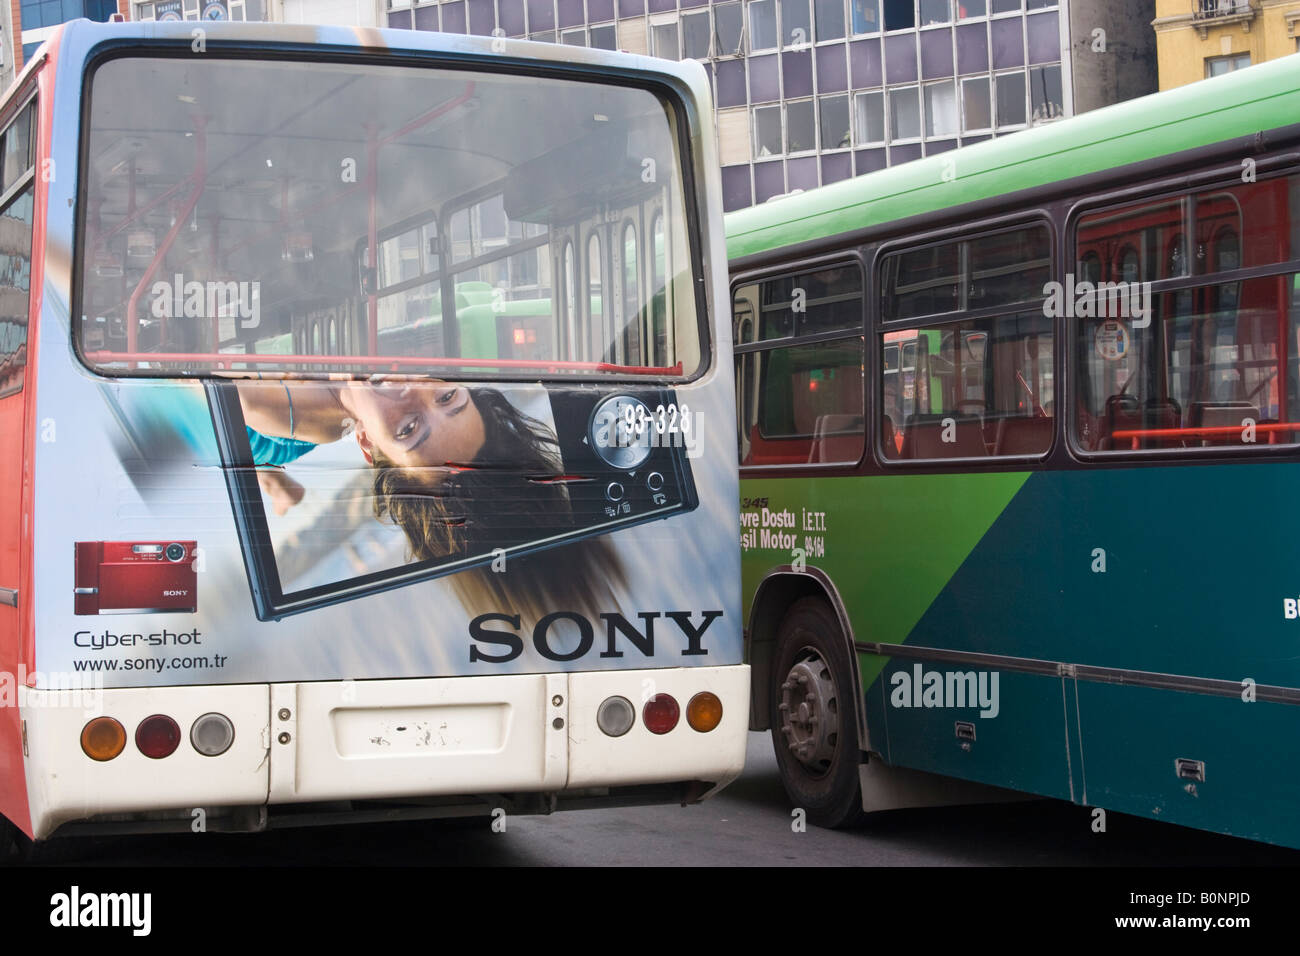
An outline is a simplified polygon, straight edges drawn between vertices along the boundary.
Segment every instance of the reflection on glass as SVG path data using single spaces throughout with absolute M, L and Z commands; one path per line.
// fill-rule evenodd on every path
M 599 367 L 591 343 L 628 338 L 627 354 L 649 352 L 638 324 L 607 330 L 608 315 L 585 301 L 574 283 L 586 254 L 586 236 L 596 235 L 603 255 L 620 244 L 622 223 L 660 217 L 661 258 L 672 266 L 660 279 L 665 321 L 681 322 L 681 330 L 662 328 L 659 358 L 692 376 L 704 355 L 695 318 L 687 200 L 683 192 L 674 107 L 656 94 L 629 86 L 459 71 L 322 62 L 241 61 L 237 71 L 222 60 L 122 57 L 96 70 L 88 135 L 85 210 L 77 245 L 82 259 L 77 308 L 104 321 L 82 323 L 82 353 L 95 368 L 116 374 L 187 372 L 367 375 L 377 370 L 504 377 L 665 374 L 662 370 Z M 569 283 L 560 295 L 551 278 L 576 236 L 584 245 L 569 253 Z M 316 362 L 273 358 L 290 354 L 332 358 Z

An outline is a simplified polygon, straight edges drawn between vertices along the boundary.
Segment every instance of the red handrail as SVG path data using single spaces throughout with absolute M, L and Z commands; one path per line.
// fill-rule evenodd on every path
M 670 367 L 631 366 L 589 361 L 464 358 L 443 357 L 303 355 L 270 354 L 117 352 L 101 350 L 85 352 L 86 359 L 97 365 L 146 362 L 205 363 L 221 369 L 228 369 L 235 364 L 306 364 L 348 366 L 369 366 L 394 369 L 416 367 L 426 369 L 431 367 L 525 369 L 609 372 L 623 374 L 663 376 L 677 376 L 683 373 L 681 361 Z
M 1224 437 L 1240 434 L 1248 425 L 1233 425 L 1231 426 L 1211 426 L 1180 428 L 1142 429 L 1125 429 L 1112 432 L 1110 437 L 1121 440 L 1128 439 L 1132 441 L 1132 448 L 1137 450 L 1139 440 L 1143 438 L 1201 438 Z M 1273 422 L 1253 425 L 1254 432 L 1270 435 L 1280 433 L 1300 431 L 1300 423 Z

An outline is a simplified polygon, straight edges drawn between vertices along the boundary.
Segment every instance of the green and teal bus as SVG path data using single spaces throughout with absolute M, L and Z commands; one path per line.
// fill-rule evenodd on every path
M 727 229 L 735 327 L 747 661 L 752 665 L 752 729 L 770 729 L 789 799 L 821 826 L 847 825 L 868 810 L 964 801 L 997 787 L 1300 848 L 1300 771 L 1288 758 L 1300 725 L 1300 103 L 1300 56 L 1243 71 L 731 213 Z

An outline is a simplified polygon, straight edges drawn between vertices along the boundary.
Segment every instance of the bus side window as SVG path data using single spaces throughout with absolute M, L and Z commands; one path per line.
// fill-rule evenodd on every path
M 637 233 L 636 225 L 629 221 L 623 226 L 623 259 L 622 317 L 626 362 L 631 365 L 643 364 L 644 355 L 640 308 L 641 299 Z
M 739 386 L 741 462 L 742 466 L 856 464 L 865 450 L 862 281 L 858 264 L 848 264 L 800 274 L 775 277 L 737 290 L 734 310 Z M 754 307 L 757 303 L 761 317 L 755 329 Z
M 4 239 L 0 249 L 0 398 L 19 393 L 24 388 L 27 348 L 30 295 L 31 252 L 34 211 L 33 138 L 34 104 L 28 104 L 4 132 L 0 148 L 3 161 L 1 192 L 11 197 L 0 213 L 0 236 Z M 90 316 L 86 321 L 95 324 L 86 330 L 102 343 L 105 337 L 104 321 Z M 25 179 L 27 188 L 20 188 Z
M 1051 449 L 1055 433 L 1052 372 L 1054 352 L 1052 322 L 1043 303 L 1052 266 L 1050 236 L 1046 225 L 1030 225 L 945 241 L 888 255 L 881 270 L 882 319 L 895 325 L 928 318 L 928 325 L 881 332 L 881 453 L 886 460 L 926 460 L 1043 455 Z M 1099 257 L 1080 262 L 1080 272 L 1100 267 Z M 989 316 L 995 306 L 1006 310 Z M 977 311 L 981 318 L 962 318 Z
M 651 305 L 649 345 L 652 365 L 663 366 L 670 364 L 669 347 L 669 324 L 671 320 L 671 291 L 668 285 L 668 264 L 666 260 L 664 221 L 662 213 L 655 213 L 651 231 L 651 248 L 649 254 L 651 269 Z

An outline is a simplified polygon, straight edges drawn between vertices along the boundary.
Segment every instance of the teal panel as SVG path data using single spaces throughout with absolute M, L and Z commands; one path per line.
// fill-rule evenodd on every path
M 1085 770 L 1087 804 L 1170 822 L 1300 848 L 1300 776 L 1291 758 L 1300 724 L 1300 709 L 1293 705 L 1243 701 L 1237 697 L 1218 697 L 1139 687 L 1080 683 L 1078 688 Z M 1178 778 L 1174 769 L 1177 757 L 1205 762 L 1205 781 L 1193 782 Z

